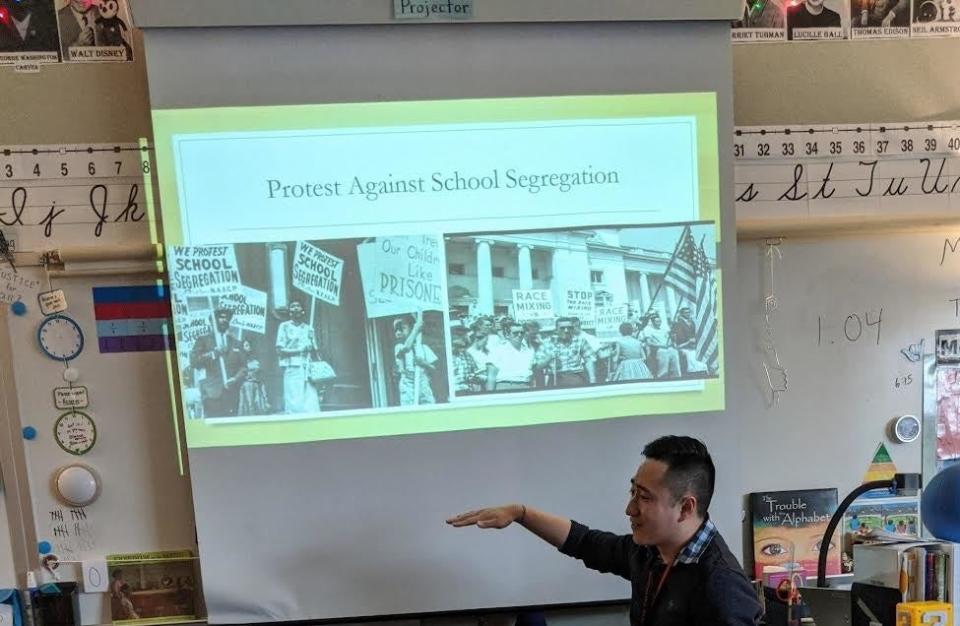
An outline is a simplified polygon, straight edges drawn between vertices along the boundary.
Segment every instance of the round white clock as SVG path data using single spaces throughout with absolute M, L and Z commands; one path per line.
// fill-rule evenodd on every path
M 71 318 L 61 315 L 54 315 L 46 318 L 41 322 L 38 332 L 38 338 L 40 346 L 44 353 L 51 358 L 60 361 L 69 361 L 80 354 L 84 345 L 84 337 L 79 325 Z
M 919 420 L 915 415 L 903 415 L 897 418 L 890 423 L 890 431 L 891 439 L 899 443 L 910 443 L 917 440 L 921 432 L 921 424 Z
M 57 442 L 64 451 L 76 455 L 82 455 L 89 451 L 96 443 L 97 433 L 95 424 L 90 416 L 80 411 L 70 411 L 61 415 L 55 423 L 54 432 Z

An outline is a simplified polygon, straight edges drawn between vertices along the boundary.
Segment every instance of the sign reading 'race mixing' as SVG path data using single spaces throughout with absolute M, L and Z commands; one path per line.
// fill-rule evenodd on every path
M 513 317 L 518 321 L 541 320 L 552 320 L 555 316 L 552 294 L 551 290 L 535 289 L 523 290 L 513 289 Z

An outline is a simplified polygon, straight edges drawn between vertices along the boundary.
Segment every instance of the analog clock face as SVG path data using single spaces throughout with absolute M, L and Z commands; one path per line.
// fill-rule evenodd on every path
M 40 325 L 38 336 L 41 349 L 51 358 L 61 361 L 71 360 L 80 354 L 83 348 L 84 340 L 82 332 L 79 326 L 73 319 L 60 315 L 55 315 L 46 318 Z
M 61 415 L 55 424 L 54 431 L 58 443 L 63 450 L 71 454 L 80 455 L 84 454 L 90 450 L 96 442 L 96 427 L 91 417 L 81 411 L 71 411 Z
M 908 443 L 916 440 L 919 436 L 921 427 L 919 421 L 915 416 L 909 415 L 904 415 L 899 418 L 896 423 L 896 433 L 897 437 L 901 442 Z

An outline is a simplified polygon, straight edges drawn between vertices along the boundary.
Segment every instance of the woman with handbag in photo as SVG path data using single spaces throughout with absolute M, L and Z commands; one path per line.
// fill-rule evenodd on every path
M 288 305 L 290 319 L 281 323 L 278 329 L 276 344 L 280 367 L 283 372 L 283 398 L 284 412 L 288 414 L 319 412 L 321 398 L 316 384 L 311 381 L 311 365 L 319 352 L 314 329 L 311 324 L 306 323 L 304 307 L 299 301 L 291 300 Z

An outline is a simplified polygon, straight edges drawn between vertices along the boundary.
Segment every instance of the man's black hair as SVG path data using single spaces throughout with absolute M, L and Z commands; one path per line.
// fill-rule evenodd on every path
M 706 446 L 699 440 L 684 436 L 664 436 L 646 445 L 642 453 L 647 459 L 660 461 L 668 467 L 663 481 L 676 501 L 689 493 L 697 499 L 697 515 L 704 519 L 713 495 L 715 483 L 715 467 Z

